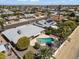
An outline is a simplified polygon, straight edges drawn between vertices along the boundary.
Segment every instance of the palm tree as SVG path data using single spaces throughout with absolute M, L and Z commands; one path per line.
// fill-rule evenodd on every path
M 60 19 L 60 13 L 61 5 L 58 5 L 57 9 L 59 17 L 58 19 Z
M 47 15 L 47 18 L 50 18 L 51 14 L 51 13 L 48 8 L 50 7 L 48 6 L 47 5 L 45 11 Z

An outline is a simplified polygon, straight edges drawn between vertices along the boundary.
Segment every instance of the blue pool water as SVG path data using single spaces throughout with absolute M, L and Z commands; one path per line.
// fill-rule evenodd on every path
M 38 38 L 37 41 L 42 44 L 45 43 L 50 43 L 54 41 L 54 39 L 52 38 Z

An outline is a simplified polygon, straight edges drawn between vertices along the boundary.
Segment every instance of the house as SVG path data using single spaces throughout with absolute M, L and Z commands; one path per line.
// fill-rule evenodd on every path
M 16 16 L 9 16 L 4 18 L 9 21 L 14 20 L 18 20 L 18 17 Z
M 0 47 L 0 52 L 5 51 L 6 51 L 6 50 L 5 46 L 1 44 Z
M 46 27 L 44 28 L 48 27 L 46 28 L 51 27 L 56 29 L 59 28 L 55 25 L 58 24 L 54 21 L 50 19 L 46 19 L 48 20 L 42 20 L 35 23 L 33 24 L 40 27 Z
M 68 10 L 74 12 L 76 10 L 72 8 Z
M 1 14 L 13 14 L 15 13 L 7 9 L 3 9 L 3 13 Z
M 58 12 L 56 11 L 50 11 L 51 15 L 57 15 Z
M 79 12 L 77 12 L 76 11 L 75 16 L 79 16 Z
M 64 17 L 63 15 L 53 15 L 51 16 L 52 20 L 57 21 L 61 21 L 65 18 Z
M 40 33 L 46 29 L 44 29 L 30 24 L 26 25 L 25 25 L 14 28 L 9 29 L 2 32 L 2 33 L 9 41 L 14 43 L 15 45 L 19 39 L 24 36 L 28 37 L 29 38 L 37 36 L 40 34 L 42 34 Z
M 35 18 L 35 15 L 33 14 L 24 14 L 26 18 Z

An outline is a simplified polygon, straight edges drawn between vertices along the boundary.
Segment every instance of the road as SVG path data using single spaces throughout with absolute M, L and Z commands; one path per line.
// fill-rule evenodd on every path
M 4 30 L 11 29 L 9 28 L 14 28 L 22 25 L 29 24 L 30 24 L 34 22 L 42 20 L 48 18 L 46 17 L 42 17 L 44 18 L 35 19 L 29 20 L 31 21 L 26 21 L 18 23 L 5 26 L 4 25 Z M 2 31 L 1 27 L 0 30 L 1 31 Z

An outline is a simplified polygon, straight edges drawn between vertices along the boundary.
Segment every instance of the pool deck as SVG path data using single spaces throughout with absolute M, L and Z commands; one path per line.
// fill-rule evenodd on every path
M 59 49 L 55 52 L 54 56 L 57 58 L 55 59 L 78 59 L 79 53 L 79 25 L 68 38 L 71 39 L 69 41 L 67 40 L 59 47 L 61 48 L 57 48 Z
M 35 45 L 35 42 L 37 42 L 37 38 L 47 38 L 51 36 L 49 36 L 44 34 L 40 34 L 39 36 L 34 39 L 33 38 L 30 42 L 30 45 L 33 46 Z M 39 45 L 45 46 L 45 44 L 41 44 Z

